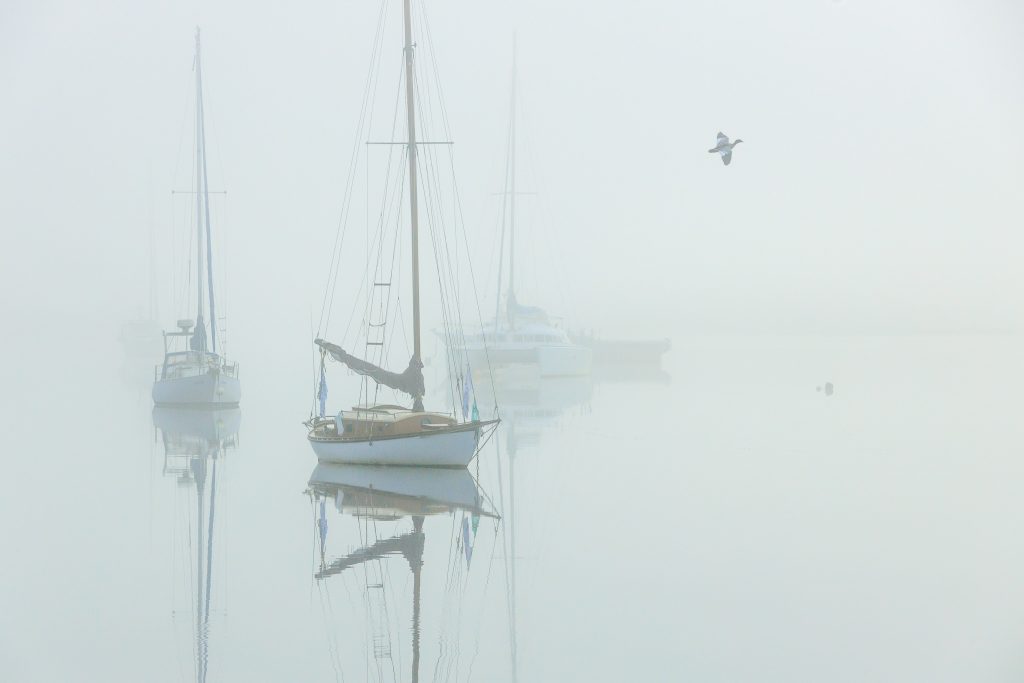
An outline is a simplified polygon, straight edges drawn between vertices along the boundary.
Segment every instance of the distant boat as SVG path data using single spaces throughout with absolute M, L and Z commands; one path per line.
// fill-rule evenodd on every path
M 506 182 L 499 253 L 503 253 L 505 240 L 505 206 L 508 207 L 508 281 L 503 312 L 501 305 L 504 258 L 498 264 L 498 301 L 493 322 L 478 332 L 465 333 L 464 348 L 477 367 L 482 367 L 485 361 L 496 366 L 519 364 L 534 364 L 542 377 L 562 377 L 587 375 L 591 372 L 592 354 L 590 349 L 574 342 L 564 329 L 556 325 L 544 310 L 538 307 L 520 305 L 515 294 L 515 243 L 517 193 L 516 181 L 516 58 L 514 47 Z
M 592 349 L 595 365 L 618 365 L 655 366 L 660 365 L 662 358 L 671 348 L 671 342 L 668 338 L 658 339 L 607 339 L 597 336 L 584 334 L 572 335 L 575 342 Z
M 372 355 L 376 363 L 355 356 L 339 345 L 318 337 L 314 341 L 320 351 L 320 378 L 316 392 L 319 402 L 318 415 L 307 420 L 308 440 L 320 462 L 366 465 L 465 467 L 477 453 L 486 433 L 497 425 L 498 419 L 480 420 L 465 363 L 450 362 L 448 375 L 453 403 L 451 413 L 424 410 L 423 400 L 425 393 L 421 347 L 420 296 L 418 172 L 422 163 L 429 167 L 432 158 L 426 152 L 424 162 L 418 162 L 419 146 L 417 142 L 415 60 L 416 45 L 413 41 L 410 0 L 404 0 L 404 46 L 407 141 L 398 144 L 407 150 L 408 184 L 390 185 L 391 178 L 385 178 L 384 194 L 397 193 L 384 201 L 387 206 L 400 204 L 400 192 L 408 187 L 411 234 L 411 326 L 403 322 L 402 328 L 412 330 L 413 352 L 406 369 L 399 373 L 389 371 L 380 366 L 387 361 L 389 310 L 399 310 L 391 289 L 392 271 L 376 273 L 368 286 L 368 299 L 365 311 L 377 318 L 364 317 L 362 325 L 366 332 L 365 355 Z M 326 411 L 326 375 L 325 360 L 329 358 L 344 364 L 353 372 L 365 378 L 361 394 L 368 402 L 330 415 Z M 410 396 L 412 407 L 375 402 L 380 385 Z M 426 187 L 424 209 L 429 213 L 436 194 Z M 450 304 L 442 301 L 443 313 L 450 316 Z M 462 397 L 462 414 L 459 418 L 456 397 Z M 329 286 L 325 296 L 325 307 L 329 308 L 327 292 L 333 297 L 333 288 Z M 395 221 L 395 247 L 400 242 Z M 446 289 L 439 284 L 441 298 L 446 297 Z M 435 179 L 427 172 L 423 184 Z M 365 264 L 370 272 L 374 263 L 372 258 Z
M 177 320 L 178 331 L 164 332 L 164 362 L 156 368 L 152 396 L 156 405 L 208 406 L 215 407 L 238 405 L 240 398 L 240 387 L 237 363 L 228 362 L 218 351 L 210 221 L 208 179 L 206 169 L 205 138 L 200 45 L 200 35 L 197 27 L 195 40 L 196 110 L 196 164 L 194 189 L 196 200 L 196 313 L 195 322 L 189 319 Z M 204 299 L 204 278 L 208 287 L 208 300 L 210 331 L 208 336 L 204 313 L 207 303 Z

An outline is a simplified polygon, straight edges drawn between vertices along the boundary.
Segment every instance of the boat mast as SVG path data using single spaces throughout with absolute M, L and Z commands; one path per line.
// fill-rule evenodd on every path
M 203 235 L 201 178 L 202 174 L 201 151 L 201 128 L 202 124 L 201 107 L 200 42 L 199 27 L 196 31 L 195 46 L 196 96 L 196 121 L 195 126 L 196 142 L 196 183 L 195 187 L 196 199 L 196 249 L 197 267 L 196 271 L 197 291 L 197 305 L 196 332 L 203 335 L 202 345 L 205 349 L 205 332 L 203 324 L 203 301 L 204 297 L 203 286 Z
M 205 150 L 205 136 L 204 109 L 202 95 L 202 84 L 199 33 L 198 26 L 196 32 L 196 67 L 197 89 L 197 145 L 199 149 L 196 156 L 201 160 L 202 172 L 201 176 L 202 184 L 202 196 L 205 218 L 206 248 L 206 275 L 208 280 L 209 304 L 211 323 L 212 352 L 217 353 L 217 321 L 215 313 L 215 303 L 213 282 L 212 245 L 207 168 Z M 199 280 L 203 279 L 200 273 Z
M 495 303 L 494 330 L 495 337 L 497 341 L 500 325 L 500 307 L 502 295 L 500 288 L 503 277 L 505 234 L 506 230 L 507 204 L 511 200 L 511 217 L 509 266 L 509 284 L 506 301 L 510 304 L 514 301 L 514 233 L 515 211 L 515 158 L 516 68 L 516 36 L 514 32 L 513 37 L 513 64 L 511 81 L 510 111 L 505 176 L 502 194 L 501 225 L 497 295 Z M 506 318 L 510 330 L 514 327 L 511 304 L 506 306 Z M 509 187 L 511 175 L 511 188 Z
M 510 133 L 510 164 L 510 236 L 509 298 L 514 301 L 515 245 L 516 187 L 516 92 L 517 56 L 516 37 L 513 33 L 513 56 L 511 92 Z
M 415 93 L 414 72 L 414 45 L 412 41 L 411 10 L 411 0 L 404 0 L 404 20 L 407 116 L 409 173 L 411 233 L 412 243 L 412 280 L 414 356 L 417 361 L 421 360 L 419 280 L 418 235 L 417 166 L 417 149 L 414 102 Z

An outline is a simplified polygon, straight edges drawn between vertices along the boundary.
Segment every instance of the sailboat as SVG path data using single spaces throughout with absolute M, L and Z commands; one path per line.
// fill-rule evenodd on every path
M 506 224 L 508 228 L 508 281 L 503 312 L 501 305 L 502 274 L 504 259 L 499 256 L 498 279 L 498 299 L 493 322 L 478 333 L 465 335 L 465 349 L 472 362 L 487 359 L 497 367 L 520 365 L 532 366 L 541 377 L 566 377 L 587 375 L 591 372 L 592 352 L 588 347 L 575 343 L 563 329 L 540 307 L 522 305 L 517 299 L 515 291 L 516 261 L 516 211 L 518 199 L 516 161 L 516 51 L 514 42 L 506 175 L 499 254 L 504 252 Z
M 200 40 L 200 31 L 196 28 L 194 65 L 196 98 L 195 129 L 196 162 L 194 192 L 196 199 L 196 318 L 177 320 L 177 331 L 164 332 L 164 362 L 156 367 L 152 396 L 156 405 L 176 405 L 221 407 L 238 405 L 240 398 L 239 368 L 237 363 L 227 361 L 218 351 L 217 324 L 215 302 L 208 180 L 206 158 Z M 208 304 L 210 328 L 208 335 L 204 314 Z M 204 278 L 208 294 L 208 299 L 204 297 Z
M 480 420 L 468 372 L 456 377 L 449 376 L 458 387 L 453 395 L 462 395 L 462 415 L 460 420 L 455 404 L 451 413 L 425 410 L 423 400 L 426 392 L 423 371 L 421 336 L 419 239 L 419 146 L 433 143 L 417 141 L 417 119 L 415 69 L 416 44 L 413 40 L 410 0 L 404 0 L 404 57 L 406 128 L 408 139 L 400 144 L 406 148 L 411 250 L 412 356 L 404 372 L 392 372 L 368 360 L 353 355 L 340 345 L 317 336 L 315 343 L 320 353 L 319 414 L 307 420 L 308 439 L 320 462 L 373 465 L 465 467 L 477 453 L 486 435 L 499 423 L 498 419 Z M 325 361 L 329 358 L 346 365 L 351 371 L 375 383 L 408 395 L 412 401 L 411 407 L 385 403 L 367 403 L 330 415 L 326 413 L 326 380 Z M 367 353 L 378 353 L 383 360 L 385 340 L 383 329 L 388 323 L 385 311 L 383 320 L 367 322 L 367 327 L 380 333 L 376 341 L 366 340 Z M 390 290 L 392 282 L 389 276 L 385 281 L 373 281 L 371 291 Z M 424 205 L 429 212 L 433 197 L 427 188 Z M 425 163 L 427 170 L 425 180 L 430 179 L 429 158 Z M 461 366 L 450 363 L 455 372 L 462 373 Z
M 394 556 L 401 556 L 407 562 L 413 577 L 412 604 L 412 648 L 411 681 L 419 681 L 421 618 L 421 583 L 425 542 L 424 521 L 427 516 L 450 514 L 460 511 L 468 516 L 463 518 L 464 534 L 469 536 L 470 519 L 475 519 L 473 529 L 480 518 L 497 518 L 467 469 L 450 470 L 431 468 L 395 468 L 320 464 L 315 468 L 310 478 L 308 492 L 315 504 L 319 542 L 320 563 L 313 577 L 319 582 L 366 564 Z M 404 533 L 377 540 L 333 560 L 327 560 L 328 502 L 332 502 L 338 512 L 373 521 L 373 528 L 380 521 L 398 521 L 407 517 L 412 517 L 412 529 Z M 378 659 L 390 659 L 392 655 L 388 635 L 374 634 L 374 656 Z M 366 586 L 368 593 L 382 593 L 385 587 L 381 581 Z

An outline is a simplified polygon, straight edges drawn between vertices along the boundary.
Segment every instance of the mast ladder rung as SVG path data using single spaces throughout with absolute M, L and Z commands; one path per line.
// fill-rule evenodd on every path
M 381 287 L 385 286 L 389 287 L 391 286 L 391 282 L 374 282 L 374 286 L 377 287 Z
M 375 342 L 367 341 L 366 344 L 368 346 L 383 346 L 385 342 Z
M 386 324 L 386 322 L 382 322 L 380 323 L 368 323 L 369 327 L 375 327 L 379 328 L 380 327 L 384 327 Z

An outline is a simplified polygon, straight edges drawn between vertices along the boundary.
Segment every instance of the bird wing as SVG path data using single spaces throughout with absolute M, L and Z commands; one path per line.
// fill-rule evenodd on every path
M 728 136 L 725 135 L 721 132 L 717 132 L 717 146 L 721 146 L 723 143 L 728 145 L 729 140 Z
M 725 165 L 729 165 L 731 160 L 732 152 L 731 150 L 724 150 L 720 152 L 722 160 Z

